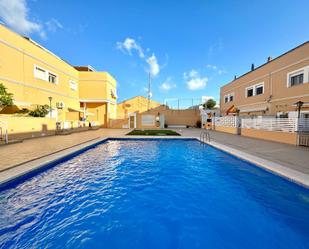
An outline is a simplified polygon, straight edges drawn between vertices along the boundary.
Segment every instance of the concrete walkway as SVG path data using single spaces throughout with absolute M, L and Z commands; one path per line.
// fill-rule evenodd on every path
M 39 158 L 50 154 L 55 153 L 79 144 L 92 140 L 99 138 L 110 137 L 112 136 L 115 137 L 123 136 L 130 130 L 126 129 L 100 129 L 98 130 L 93 130 L 84 132 L 74 133 L 69 135 L 51 136 L 32 139 L 25 140 L 21 143 L 12 144 L 8 145 L 0 146 L 0 172 L 7 169 L 25 162 Z
M 241 151 L 279 164 L 283 166 L 300 172 L 309 175 L 309 147 L 301 147 L 258 139 L 255 139 L 242 136 L 225 133 L 222 132 L 210 131 L 211 140 L 224 145 Z M 173 129 L 180 133 L 184 136 L 199 137 L 201 129 Z

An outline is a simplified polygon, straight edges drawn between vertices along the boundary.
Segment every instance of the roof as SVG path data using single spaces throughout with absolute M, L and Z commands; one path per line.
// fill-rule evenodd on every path
M 94 72 L 96 71 L 92 66 L 88 65 L 86 66 L 74 66 L 75 69 L 79 71 L 83 71 Z
M 0 25 L 4 27 L 10 31 L 21 37 L 25 39 L 31 43 L 36 46 L 53 56 L 60 60 L 61 60 L 70 66 L 74 68 L 79 71 L 89 71 L 94 72 L 96 71 L 93 67 L 89 65 L 85 66 L 74 66 L 67 62 L 67 61 L 56 55 L 52 52 L 46 48 L 30 38 L 31 37 L 23 36 L 8 27 L 4 23 L 0 21 Z M 86 68 L 89 70 L 79 70 L 79 68 Z
M 244 77 L 246 75 L 250 74 L 250 73 L 255 71 L 271 63 L 276 60 L 277 60 L 282 57 L 289 53 L 290 53 L 301 47 L 306 45 L 309 44 L 309 41 L 307 41 L 305 42 L 282 54 L 270 60 L 255 68 L 253 71 L 251 70 L 243 74 L 232 81 L 224 85 L 225 86 L 234 82 L 234 81 L 239 79 L 240 78 Z

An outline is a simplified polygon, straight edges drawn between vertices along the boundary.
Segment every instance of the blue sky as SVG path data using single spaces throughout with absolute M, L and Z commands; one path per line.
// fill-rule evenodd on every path
M 265 62 L 268 56 L 277 56 L 309 39 L 309 1 L 304 0 L 286 1 L 246 1 L 165 1 L 161 0 L 153 1 L 120 1 L 34 0 L 0 0 L 0 17 L 3 22 L 18 32 L 29 36 L 73 65 L 91 65 L 98 70 L 110 72 L 118 82 L 118 95 L 120 100 L 139 95 L 147 96 L 148 71 L 152 73 L 152 98 L 161 102 L 166 98 L 201 98 L 201 96 L 212 96 L 218 100 L 220 87 L 233 79 L 234 75 L 241 75 L 250 69 L 252 62 L 257 66 Z

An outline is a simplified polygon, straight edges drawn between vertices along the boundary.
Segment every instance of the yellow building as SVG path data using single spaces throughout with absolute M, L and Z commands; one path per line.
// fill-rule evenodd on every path
M 158 102 L 153 100 L 149 100 L 146 98 L 142 96 L 136 96 L 129 99 L 123 101 L 117 104 L 117 119 L 127 118 L 129 114 L 132 114 L 138 112 L 144 112 L 148 110 L 148 109 L 152 109 L 160 106 L 161 104 Z
M 14 96 L 14 104 L 18 109 L 25 108 L 32 110 L 38 105 L 51 105 L 52 109 L 51 117 L 61 122 L 70 121 L 78 121 L 85 120 L 94 121 L 101 126 L 108 127 L 109 119 L 116 118 L 116 81 L 108 72 L 97 72 L 89 66 L 85 67 L 74 67 L 32 40 L 19 35 L 4 26 L 0 23 L 0 81 Z
M 79 71 L 79 85 L 80 99 L 81 107 L 90 114 L 88 119 L 91 121 L 99 121 L 103 127 L 109 127 L 109 120 L 116 119 L 117 107 L 116 98 L 117 100 L 116 91 L 116 82 L 114 78 L 109 74 L 105 72 L 97 72 L 93 71 L 93 69 L 85 67 L 76 67 Z M 87 70 L 84 69 L 87 68 Z

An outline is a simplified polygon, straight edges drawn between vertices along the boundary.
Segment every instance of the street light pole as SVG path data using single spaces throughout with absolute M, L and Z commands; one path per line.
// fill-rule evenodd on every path
M 151 75 L 149 71 L 148 87 L 148 104 L 147 108 L 149 112 L 150 108 L 150 100 L 151 88 L 150 90 L 151 84 Z
M 52 101 L 52 97 L 50 97 L 52 96 L 48 97 L 50 105 L 49 104 L 50 109 L 49 107 L 50 113 L 50 118 L 52 118 L 52 103 L 51 105 Z
M 298 120 L 300 117 L 301 107 L 303 106 L 304 102 L 300 101 L 299 100 L 296 104 L 298 109 Z

